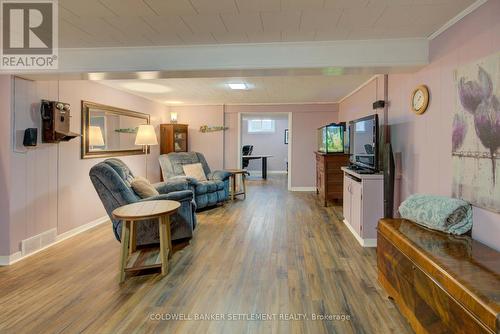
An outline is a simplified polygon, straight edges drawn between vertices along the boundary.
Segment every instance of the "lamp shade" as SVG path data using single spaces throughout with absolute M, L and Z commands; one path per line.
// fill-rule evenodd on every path
M 154 127 L 155 126 L 147 124 L 145 125 L 140 125 L 137 132 L 135 143 L 135 145 L 158 145 L 158 143 Z
M 105 145 L 101 128 L 98 126 L 89 126 L 89 145 L 92 146 L 103 146 Z
M 175 123 L 173 124 L 177 123 L 178 116 L 177 112 L 170 112 L 170 115 L 171 123 Z

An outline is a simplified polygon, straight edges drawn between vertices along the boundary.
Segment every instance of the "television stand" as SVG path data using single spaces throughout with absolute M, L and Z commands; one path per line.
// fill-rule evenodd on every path
M 375 174 L 377 173 L 373 170 L 359 166 L 355 165 L 349 165 L 347 168 L 359 174 Z
M 383 174 L 377 173 L 364 174 L 358 170 L 354 171 L 347 167 L 341 167 L 344 173 L 343 190 L 344 194 L 343 199 L 343 210 L 344 222 L 359 243 L 364 247 L 375 247 L 376 243 L 377 233 L 376 229 L 378 221 L 384 215 L 383 204 L 384 195 L 383 192 L 383 184 L 384 178 Z

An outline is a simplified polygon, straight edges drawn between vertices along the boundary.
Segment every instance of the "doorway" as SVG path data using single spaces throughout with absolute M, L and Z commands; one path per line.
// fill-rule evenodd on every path
M 251 178 L 265 179 L 267 169 L 267 177 L 277 174 L 287 174 L 288 188 L 290 191 L 292 171 L 291 165 L 292 153 L 292 115 L 288 112 L 279 112 L 275 113 L 265 112 L 249 112 L 247 113 L 238 113 L 238 135 L 237 154 L 238 168 L 246 169 L 250 174 Z M 243 148 L 245 148 L 245 153 L 249 158 L 243 159 Z

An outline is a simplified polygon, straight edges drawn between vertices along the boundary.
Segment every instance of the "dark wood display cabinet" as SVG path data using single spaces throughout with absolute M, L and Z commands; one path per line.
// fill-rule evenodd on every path
M 188 124 L 160 124 L 160 154 L 167 154 L 173 152 L 188 152 Z

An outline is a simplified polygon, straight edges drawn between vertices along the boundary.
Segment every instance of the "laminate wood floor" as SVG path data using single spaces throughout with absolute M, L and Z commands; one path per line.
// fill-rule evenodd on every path
M 266 181 L 250 180 L 247 198 L 198 214 L 199 224 L 190 245 L 174 253 L 168 277 L 153 274 L 128 278 L 122 286 L 118 285 L 120 244 L 114 239 L 110 224 L 105 224 L 65 241 L 9 267 L 0 267 L 0 333 L 311 333 L 411 333 L 411 329 L 377 282 L 375 249 L 362 249 L 342 222 L 340 207 L 322 208 L 314 193 L 293 193 L 286 191 L 286 177 L 273 175 Z M 349 317 L 348 320 L 313 320 L 320 315 Z

